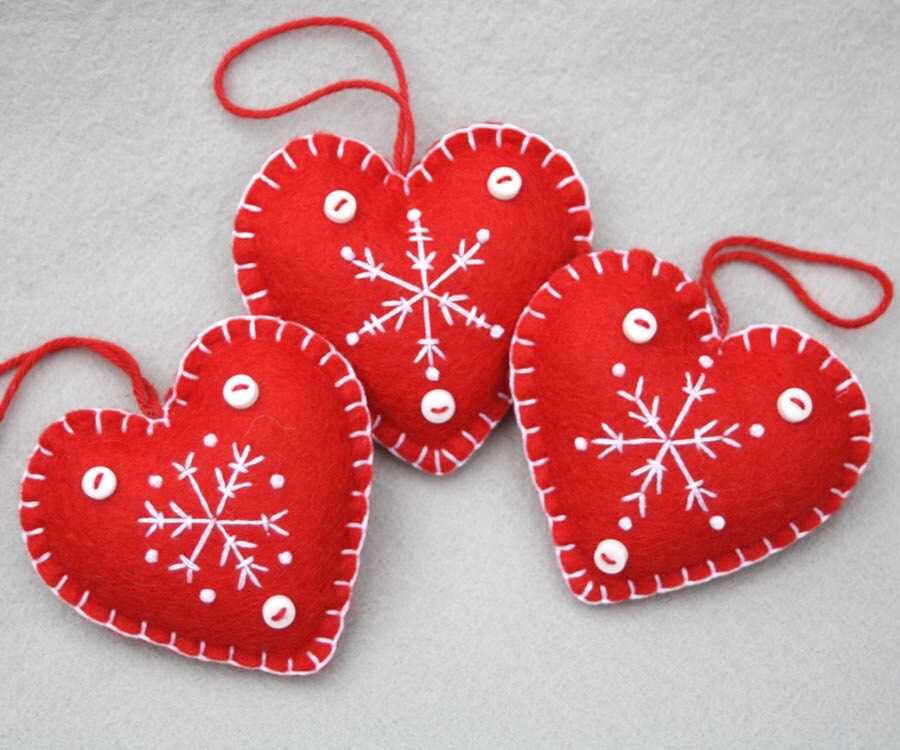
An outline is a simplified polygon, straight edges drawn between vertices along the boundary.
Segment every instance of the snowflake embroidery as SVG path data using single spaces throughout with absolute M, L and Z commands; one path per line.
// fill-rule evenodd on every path
M 436 361 L 446 359 L 437 330 L 441 319 L 432 314 L 438 310 L 445 325 L 452 326 L 458 318 L 467 325 L 487 331 L 492 338 L 500 338 L 504 333 L 504 327 L 489 323 L 486 315 L 469 302 L 469 295 L 443 290 L 443 286 L 456 274 L 485 264 L 485 260 L 477 255 L 490 238 L 490 231 L 484 227 L 475 233 L 475 242 L 468 246 L 464 238 L 460 240 L 458 251 L 452 254 L 453 262 L 439 275 L 432 277 L 437 251 L 427 249 L 427 245 L 433 242 L 429 229 L 421 224 L 421 211 L 412 208 L 406 216 L 410 223 L 409 240 L 415 250 L 405 252 L 411 263 L 414 280 L 408 280 L 384 270 L 384 263 L 377 263 L 370 247 L 363 248 L 363 259 L 358 258 L 354 250 L 348 246 L 342 248 L 341 257 L 361 270 L 355 277 L 371 281 L 382 280 L 401 290 L 398 296 L 385 300 L 380 304 L 387 310 L 381 314 L 372 313 L 359 328 L 346 336 L 347 343 L 352 346 L 358 344 L 363 334 L 375 336 L 386 332 L 385 324 L 393 321 L 394 331 L 400 331 L 409 317 L 421 314 L 422 336 L 417 341 L 419 348 L 413 363 L 424 363 L 426 379 L 435 381 L 441 377 Z
M 205 549 L 218 541 L 221 545 L 218 566 L 223 567 L 232 560 L 237 576 L 237 589 L 242 590 L 248 581 L 258 588 L 262 586 L 258 575 L 268 571 L 250 552 L 258 547 L 257 543 L 241 538 L 252 531 L 285 536 L 290 533 L 276 523 L 289 512 L 285 509 L 270 516 L 261 513 L 258 518 L 245 518 L 223 517 L 231 502 L 235 501 L 238 493 L 252 486 L 251 481 L 242 481 L 252 468 L 264 460 L 264 456 L 251 456 L 250 445 L 241 448 L 232 443 L 233 461 L 228 464 L 229 473 L 227 480 L 223 468 L 215 467 L 214 472 L 218 497 L 215 505 L 210 503 L 196 477 L 199 467 L 194 464 L 195 452 L 189 453 L 183 463 L 172 462 L 179 482 L 187 482 L 202 513 L 195 515 L 182 509 L 175 501 L 169 501 L 169 510 L 158 511 L 148 499 L 144 505 L 148 515 L 137 520 L 148 527 L 146 537 L 170 528 L 170 537 L 174 539 L 198 530 L 200 534 L 190 554 L 179 554 L 178 561 L 168 566 L 169 571 L 183 572 L 187 583 L 192 583 L 195 575 L 201 571 L 200 561 Z
M 634 406 L 627 415 L 642 426 L 646 434 L 626 438 L 624 432 L 618 432 L 605 422 L 600 423 L 604 436 L 590 439 L 579 437 L 575 439 L 575 448 L 585 452 L 591 444 L 602 447 L 597 459 L 602 460 L 614 453 L 624 454 L 629 447 L 639 449 L 649 446 L 656 451 L 631 473 L 631 477 L 642 478 L 638 490 L 620 497 L 623 503 L 637 503 L 640 518 L 646 517 L 648 492 L 653 488 L 657 497 L 662 494 L 665 474 L 672 468 L 676 468 L 684 481 L 685 499 L 685 512 L 697 507 L 705 513 L 709 512 L 707 501 L 715 498 L 718 493 L 704 486 L 704 480 L 696 478 L 690 467 L 691 448 L 711 458 L 718 458 L 714 448 L 718 445 L 740 448 L 740 444 L 731 436 L 741 427 L 737 422 L 722 430 L 716 418 L 699 427 L 695 427 L 690 435 L 681 436 L 682 428 L 694 405 L 716 392 L 714 388 L 704 388 L 705 375 L 701 374 L 695 381 L 687 371 L 682 391 L 685 395 L 680 411 L 669 429 L 664 428 L 659 412 L 660 400 L 658 395 L 649 400 L 644 393 L 644 377 L 639 377 L 633 392 L 618 390 L 618 396 Z M 709 520 L 714 529 L 725 525 L 721 516 L 715 516 Z M 631 521 L 623 519 L 629 527 Z

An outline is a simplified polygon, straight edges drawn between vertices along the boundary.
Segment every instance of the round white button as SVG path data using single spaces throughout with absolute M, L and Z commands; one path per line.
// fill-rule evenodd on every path
M 338 224 L 348 223 L 355 217 L 357 209 L 357 203 L 355 197 L 350 193 L 344 190 L 336 190 L 329 193 L 326 197 L 324 203 L 324 212 L 326 217 L 331 221 Z
M 780 416 L 786 421 L 790 423 L 798 423 L 807 419 L 812 412 L 813 406 L 812 400 L 810 396 L 805 390 L 795 387 L 787 389 L 780 394 L 777 401 L 777 408 Z
M 609 538 L 602 541 L 597 545 L 594 555 L 594 560 L 595 564 L 600 571 L 607 574 L 617 574 L 623 570 L 628 560 L 628 551 L 625 545 L 618 540 Z
M 488 190 L 493 197 L 499 200 L 508 201 L 516 197 L 520 192 L 522 185 L 522 179 L 520 174 L 514 169 L 505 166 L 494 169 L 489 176 L 487 183 Z
M 246 409 L 255 404 L 259 396 L 259 387 L 255 380 L 248 376 L 243 374 L 237 374 L 228 379 L 225 384 L 223 390 L 223 396 L 226 402 L 235 409 Z
M 653 339 L 657 332 L 657 322 L 655 316 L 647 310 L 642 308 L 635 308 L 628 312 L 623 321 L 622 326 L 623 333 L 629 341 L 638 344 L 643 344 L 648 342 Z
M 296 616 L 296 609 L 292 600 L 288 597 L 284 595 L 274 595 L 266 600 L 262 607 L 262 615 L 265 622 L 268 626 L 274 629 L 282 629 L 286 628 L 292 624 Z
M 117 478 L 115 473 L 107 467 L 101 466 L 97 466 L 90 469 L 83 475 L 82 484 L 82 489 L 85 495 L 94 500 L 105 500 L 112 496 L 117 488 Z
M 216 593 L 213 589 L 205 588 L 200 591 L 199 596 L 200 600 L 204 603 L 209 604 L 215 601 L 216 597 Z
M 421 402 L 421 411 L 426 420 L 434 424 L 442 424 L 447 422 L 454 416 L 456 407 L 454 398 L 451 393 L 443 389 L 435 389 L 426 393 Z

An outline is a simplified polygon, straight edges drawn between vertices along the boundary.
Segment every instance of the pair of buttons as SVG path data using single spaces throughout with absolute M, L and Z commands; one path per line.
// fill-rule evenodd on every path
M 514 199 L 522 189 L 522 178 L 518 171 L 510 167 L 502 166 L 493 170 L 487 179 L 487 187 L 489 194 L 497 200 L 506 201 Z M 327 219 L 336 224 L 346 224 L 353 220 L 357 214 L 358 204 L 354 195 L 347 190 L 339 189 L 329 192 L 324 201 L 323 211 Z
M 798 387 L 791 387 L 782 392 L 779 396 L 776 403 L 778 413 L 786 422 L 796 424 L 804 421 L 811 415 L 813 408 L 812 399 L 808 392 Z M 638 345 L 645 344 L 653 340 L 658 331 L 658 323 L 653 313 L 643 308 L 634 308 L 627 313 L 622 322 L 623 333 L 628 340 Z M 707 356 L 700 359 L 706 367 L 711 366 L 711 361 Z

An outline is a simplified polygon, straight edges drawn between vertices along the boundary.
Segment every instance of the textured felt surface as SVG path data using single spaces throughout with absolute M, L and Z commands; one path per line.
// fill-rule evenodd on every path
M 865 468 L 870 453 L 871 425 L 869 406 L 854 374 L 825 346 L 792 327 L 756 325 L 727 334 L 716 326 L 701 287 L 676 266 L 644 250 L 598 252 L 579 257 L 555 273 L 529 303 L 516 328 L 511 351 L 513 395 L 529 463 L 550 525 L 552 541 L 568 585 L 580 600 L 593 605 L 649 596 L 714 579 L 760 561 L 810 533 L 839 508 Z
M 203 326 L 243 310 L 231 267 L 231 227 L 242 189 L 265 157 L 295 135 L 320 129 L 354 136 L 389 154 L 397 109 L 371 94 L 346 94 L 280 121 L 237 121 L 221 112 L 210 88 L 214 67 L 225 48 L 258 29 L 305 13 L 341 12 L 376 22 L 395 40 L 408 67 L 420 136 L 418 152 L 451 129 L 482 120 L 506 120 L 539 133 L 571 152 L 590 188 L 599 246 L 651 248 L 696 278 L 705 246 L 728 233 L 745 232 L 876 260 L 897 276 L 900 86 L 900 9 L 887 3 L 599 3 L 560 10 L 558 2 L 314 3 L 178 3 L 6 4 L 2 5 L 0 212 L 4 259 L 0 287 L 4 354 L 64 333 L 105 336 L 130 347 L 162 390 L 171 383 L 184 348 Z M 89 355 L 61 354 L 32 375 L 0 431 L 2 637 L 0 641 L 0 718 L 5 746 L 165 746 L 575 747 L 891 747 L 900 731 L 895 698 L 900 691 L 897 584 L 900 579 L 896 457 L 900 450 L 897 309 L 868 330 L 836 331 L 815 320 L 761 271 L 733 266 L 719 274 L 735 327 L 767 322 L 795 325 L 830 345 L 854 369 L 872 402 L 876 440 L 870 466 L 845 509 L 814 534 L 764 564 L 701 587 L 609 609 L 586 608 L 571 596 L 559 575 L 515 425 L 508 418 L 462 471 L 437 481 L 378 451 L 369 530 L 351 613 L 338 655 L 323 674 L 299 681 L 199 664 L 121 638 L 81 621 L 39 582 L 21 541 L 16 506 L 21 473 L 40 429 L 72 408 L 132 405 L 127 379 Z M 333 77 L 317 64 L 326 60 L 335 75 L 391 71 L 374 44 L 354 45 L 339 31 L 302 45 L 287 37 L 246 55 L 234 68 L 233 95 L 252 104 L 276 104 Z M 875 285 L 832 271 L 803 268 L 802 277 L 831 305 L 859 315 L 876 292 Z
M 63 416 L 42 432 L 22 482 L 21 523 L 37 572 L 54 592 L 82 615 L 121 634 L 166 647 L 190 657 L 283 674 L 312 674 L 329 663 L 343 629 L 365 535 L 372 470 L 370 419 L 361 384 L 330 343 L 303 326 L 270 317 L 237 317 L 218 322 L 198 336 L 186 353 L 160 419 L 114 409 L 82 409 Z
M 233 252 L 238 282 L 249 311 L 303 322 L 328 338 L 349 359 L 367 391 L 377 441 L 421 470 L 442 476 L 462 466 L 505 415 L 509 405 L 507 362 L 513 326 L 528 299 L 556 268 L 590 248 L 591 222 L 587 191 L 568 155 L 539 136 L 508 124 L 476 124 L 446 135 L 428 149 L 420 164 L 401 176 L 365 143 L 322 132 L 294 140 L 271 155 L 249 183 L 235 221 Z M 496 170 L 514 170 L 520 189 L 510 199 L 498 199 L 489 192 L 491 177 Z M 355 207 L 349 221 L 335 222 L 328 214 L 329 201 Z

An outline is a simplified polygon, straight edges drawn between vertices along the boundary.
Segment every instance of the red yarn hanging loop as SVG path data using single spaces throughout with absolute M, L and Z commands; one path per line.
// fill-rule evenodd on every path
M 336 17 L 309 17 L 288 22 L 265 30 L 239 43 L 227 52 L 216 69 L 214 80 L 215 93 L 224 108 L 236 116 L 257 119 L 272 118 L 299 109 L 327 96 L 347 89 L 367 89 L 386 95 L 397 103 L 400 109 L 394 148 L 394 164 L 398 171 L 407 173 L 414 154 L 415 128 L 409 101 L 408 83 L 402 63 L 392 42 L 374 26 L 350 18 Z M 312 27 L 335 27 L 352 29 L 375 39 L 389 56 L 397 77 L 398 85 L 396 90 L 380 82 L 366 79 L 348 79 L 332 83 L 283 105 L 270 108 L 248 108 L 235 104 L 225 91 L 224 79 L 228 68 L 233 61 L 253 46 L 284 33 Z
M 880 317 L 888 309 L 893 297 L 893 283 L 884 271 L 878 267 L 852 258 L 820 252 L 801 249 L 752 236 L 732 236 L 719 241 L 710 247 L 704 258 L 700 283 L 706 292 L 716 313 L 721 335 L 726 335 L 729 327 L 729 316 L 727 308 L 713 280 L 715 270 L 731 262 L 748 262 L 764 268 L 784 281 L 798 299 L 817 316 L 836 327 L 855 328 L 865 326 Z M 777 261 L 761 252 L 805 262 L 846 268 L 867 274 L 881 285 L 882 295 L 878 305 L 867 314 L 854 318 L 844 318 L 833 313 L 818 303 L 791 272 Z
M 164 413 L 154 386 L 143 375 L 135 359 L 124 349 L 114 344 L 101 340 L 77 337 L 65 337 L 52 340 L 34 349 L 18 355 L 0 364 L 0 376 L 15 369 L 15 373 L 0 402 L 0 421 L 2 421 L 20 385 L 32 368 L 43 358 L 56 352 L 69 349 L 87 349 L 101 356 L 120 369 L 131 379 L 135 398 L 142 412 L 149 418 L 158 418 Z

